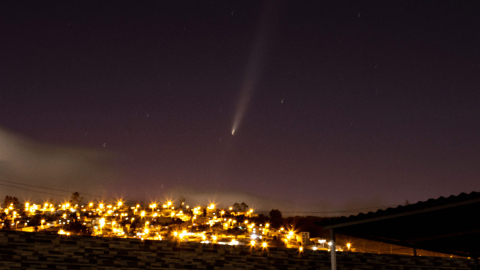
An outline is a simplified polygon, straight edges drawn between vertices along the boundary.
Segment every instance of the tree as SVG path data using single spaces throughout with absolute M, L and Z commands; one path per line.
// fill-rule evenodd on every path
M 83 225 L 80 221 L 76 220 L 65 226 L 65 229 L 75 234 L 87 235 L 91 235 L 91 233 L 88 228 L 87 226 Z
M 80 197 L 80 196 L 79 192 L 75 192 L 71 194 L 70 204 L 75 205 L 80 203 L 83 199 L 83 197 Z
M 235 202 L 233 206 L 233 210 L 235 211 L 239 211 L 240 209 L 240 205 L 239 204 Z
M 277 209 L 273 209 L 269 212 L 269 216 L 273 219 L 281 219 L 282 217 L 282 216 L 281 212 Z
M 265 214 L 260 214 L 255 218 L 252 219 L 254 220 L 256 224 L 262 224 L 266 223 L 266 219 L 264 215 Z
M 179 204 L 178 208 L 181 209 L 183 209 L 184 203 L 185 205 L 185 199 L 182 195 L 179 199 Z
M 278 228 L 282 226 L 283 225 L 283 221 L 281 212 L 277 209 L 272 209 L 269 214 L 270 216 L 270 221 L 272 228 Z
M 12 197 L 7 195 L 5 198 L 4 203 L 4 207 L 7 208 L 11 205 L 15 206 L 14 207 L 18 204 L 19 204 L 19 202 L 17 198 L 16 197 Z
M 248 205 L 246 205 L 243 201 L 240 205 L 242 211 L 244 211 L 248 209 Z
M 29 226 L 36 226 L 41 225 L 41 217 L 40 215 L 37 215 L 33 216 L 30 220 Z

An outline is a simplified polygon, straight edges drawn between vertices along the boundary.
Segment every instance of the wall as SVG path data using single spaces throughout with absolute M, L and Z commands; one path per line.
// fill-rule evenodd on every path
M 298 250 L 292 249 L 271 248 L 267 251 L 260 249 L 252 249 L 248 247 L 239 247 L 215 245 L 204 245 L 196 243 L 175 243 L 164 241 L 144 241 L 132 239 L 99 238 L 95 237 L 50 235 L 42 233 L 37 233 L 13 231 L 0 231 L 0 269 L 165 269 L 169 268 L 180 269 L 316 269 L 330 269 L 330 254 L 324 251 L 307 251 L 300 255 Z M 471 260 L 461 258 L 417 257 L 398 255 L 351 253 L 337 253 L 339 270 L 354 269 L 400 269 L 405 270 L 470 269 Z

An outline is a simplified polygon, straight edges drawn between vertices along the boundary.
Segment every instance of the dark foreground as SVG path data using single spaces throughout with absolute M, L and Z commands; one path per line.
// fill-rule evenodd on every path
M 265 249 L 236 246 L 206 245 L 195 243 L 176 243 L 164 241 L 144 241 L 132 239 L 116 239 L 92 237 L 48 235 L 41 233 L 35 233 L 12 231 L 0 231 L 0 269 L 175 269 L 330 269 L 330 253 L 323 251 L 314 251 L 308 250 L 304 253 L 299 253 L 297 249 L 275 248 Z M 459 258 L 419 257 L 396 255 L 357 253 L 337 253 L 338 269 L 414 269 L 418 270 L 455 269 L 470 269 L 471 260 Z

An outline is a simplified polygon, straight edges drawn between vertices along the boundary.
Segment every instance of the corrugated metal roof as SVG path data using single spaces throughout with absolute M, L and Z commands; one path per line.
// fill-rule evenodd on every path
M 466 202 L 472 200 L 480 199 L 480 192 L 471 192 L 470 194 L 462 193 L 458 195 L 454 195 L 447 197 L 442 196 L 436 199 L 430 199 L 426 201 L 421 201 L 414 204 L 404 205 L 400 205 L 394 208 L 388 208 L 384 210 L 380 209 L 375 212 L 362 213 L 355 215 L 347 216 L 343 216 L 336 219 L 329 220 L 319 223 L 319 225 L 323 226 L 339 224 L 349 222 L 365 220 L 373 218 L 383 217 L 393 215 L 406 213 L 436 207 L 463 202 Z

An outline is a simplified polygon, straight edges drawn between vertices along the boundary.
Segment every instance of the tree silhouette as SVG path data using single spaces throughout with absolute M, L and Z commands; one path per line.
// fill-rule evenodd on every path
M 282 217 L 282 216 L 281 212 L 277 209 L 273 209 L 269 212 L 269 216 L 273 219 L 281 219 Z
M 65 226 L 65 229 L 75 234 L 87 235 L 91 235 L 91 233 L 88 228 L 87 226 L 83 225 L 80 221 L 76 220 Z
M 243 201 L 240 205 L 242 211 L 246 211 L 244 210 L 248 209 L 248 205 L 246 205 Z
M 182 195 L 179 199 L 179 204 L 178 208 L 181 209 L 183 209 L 184 203 L 185 205 L 185 199 Z
M 83 197 L 80 197 L 80 196 L 79 192 L 75 192 L 71 194 L 70 204 L 75 205 L 75 204 L 79 204 L 83 199 Z
M 7 208 L 12 204 L 13 204 L 14 208 L 18 203 L 19 205 L 19 202 L 17 198 L 16 197 L 12 197 L 7 195 L 5 198 L 4 203 L 4 207 Z
M 277 209 L 272 209 L 269 214 L 270 215 L 270 219 L 271 225 L 273 228 L 278 228 L 282 226 L 283 225 L 283 221 L 281 212 Z
M 36 215 L 30 219 L 29 227 L 30 226 L 36 226 L 41 225 L 41 217 L 40 215 Z
M 266 223 L 266 219 L 264 215 L 265 214 L 259 214 L 258 217 L 254 218 L 253 220 L 254 220 L 256 224 L 262 224 Z

